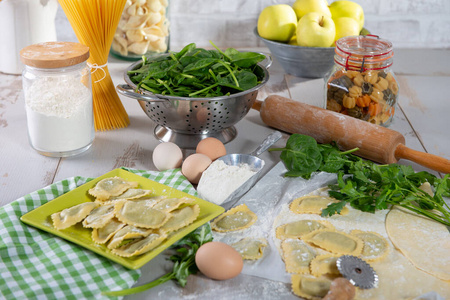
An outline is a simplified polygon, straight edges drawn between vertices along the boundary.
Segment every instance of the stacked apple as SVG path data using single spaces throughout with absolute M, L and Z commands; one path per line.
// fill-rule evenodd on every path
M 335 41 L 345 36 L 358 35 L 364 30 L 364 13 L 362 7 L 358 4 L 354 2 L 346 0 L 333 1 L 329 6 L 327 0 L 296 0 L 292 6 L 285 4 L 272 5 L 264 8 L 260 14 L 258 20 L 257 29 L 260 36 L 266 39 L 296 45 L 310 47 L 330 47 L 335 46 Z

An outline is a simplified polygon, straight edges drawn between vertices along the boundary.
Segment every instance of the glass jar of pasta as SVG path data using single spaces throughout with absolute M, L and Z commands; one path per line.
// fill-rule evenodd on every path
M 169 17 L 169 0 L 127 0 L 122 15 L 115 33 L 110 52 L 116 57 L 128 60 L 138 60 L 145 56 L 149 56 L 153 54 L 158 54 L 168 52 L 170 39 L 169 28 L 170 24 Z
M 394 56 L 392 43 L 376 36 L 347 36 L 336 41 L 335 56 L 335 64 L 330 74 L 325 81 L 325 105 L 327 109 L 338 112 L 379 125 L 388 126 L 391 122 L 393 118 L 398 97 L 399 87 L 391 68 Z

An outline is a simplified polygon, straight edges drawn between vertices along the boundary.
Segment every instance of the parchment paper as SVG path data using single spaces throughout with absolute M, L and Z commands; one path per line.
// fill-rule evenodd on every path
M 336 182 L 336 175 L 327 173 L 317 173 L 308 180 L 300 178 L 291 178 L 282 176 L 287 171 L 284 165 L 281 161 L 262 178 L 258 181 L 254 187 L 237 202 L 234 206 L 245 203 L 258 217 L 257 222 L 249 228 L 241 231 L 225 233 L 214 232 L 214 239 L 228 244 L 232 244 L 245 237 L 264 238 L 268 244 L 262 258 L 256 261 L 245 260 L 243 274 L 255 276 L 281 282 L 290 283 L 291 274 L 287 273 L 277 246 L 274 241 L 279 241 L 274 236 L 274 222 L 278 224 L 292 221 L 279 218 L 284 217 L 289 203 L 294 199 L 310 193 Z M 359 211 L 350 207 L 350 212 L 348 216 L 335 216 L 331 217 L 337 229 L 344 230 L 357 229 L 365 231 L 383 232 L 383 236 L 387 239 L 391 247 L 389 257 L 373 266 L 379 273 L 380 286 L 376 289 L 364 290 L 364 293 L 360 293 L 361 299 L 394 299 L 389 296 L 397 292 L 396 296 L 411 299 L 443 300 L 448 291 L 447 284 L 450 289 L 450 284 L 439 280 L 414 268 L 411 264 L 399 251 L 395 250 L 385 231 L 384 221 L 388 210 L 384 210 L 371 214 Z M 321 218 L 317 215 L 312 215 L 307 218 Z
M 243 231 L 235 232 L 230 232 L 225 234 L 214 232 L 214 240 L 231 244 L 245 237 L 265 238 L 268 243 L 263 258 L 256 261 L 247 261 L 244 265 L 243 274 L 251 275 L 288 283 L 290 283 L 290 275 L 286 273 L 284 264 L 273 241 L 271 230 L 274 219 L 279 213 L 282 205 L 290 202 L 296 198 L 307 194 L 336 180 L 336 175 L 327 173 L 319 173 L 315 175 L 309 180 L 305 180 L 301 178 L 294 178 L 282 177 L 286 171 L 284 164 L 280 162 L 274 167 L 262 178 L 256 183 L 254 187 L 237 202 L 233 205 L 236 206 L 245 203 L 258 217 L 257 222 L 250 228 Z

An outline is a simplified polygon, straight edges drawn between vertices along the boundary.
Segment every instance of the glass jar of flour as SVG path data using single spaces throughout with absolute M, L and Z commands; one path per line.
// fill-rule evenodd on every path
M 20 51 L 20 57 L 25 66 L 22 77 L 27 119 L 29 141 L 32 147 L 40 154 L 53 157 L 66 157 L 75 155 L 85 151 L 91 146 L 95 136 L 92 93 L 90 69 L 85 61 L 89 58 L 89 48 L 83 44 L 68 42 L 47 42 L 27 46 Z

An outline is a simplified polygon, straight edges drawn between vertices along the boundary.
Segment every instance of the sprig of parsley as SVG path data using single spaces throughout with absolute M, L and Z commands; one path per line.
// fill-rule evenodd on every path
M 268 151 L 282 151 L 280 157 L 287 169 L 285 176 L 295 177 L 300 176 L 308 180 L 314 172 L 322 171 L 337 174 L 337 183 L 330 185 L 329 195 L 341 202 L 331 204 L 326 208 L 322 210 L 322 216 L 331 216 L 340 212 L 346 203 L 359 210 L 372 213 L 378 210 L 387 209 L 393 205 L 397 205 L 437 221 L 450 227 L 450 209 L 443 197 L 450 197 L 450 174 L 446 175 L 442 178 L 438 178 L 432 174 L 425 171 L 415 172 L 411 166 L 405 166 L 397 164 L 379 165 L 352 154 L 357 148 L 344 152 L 340 151 L 336 144 L 317 144 L 314 138 L 305 135 L 293 134 L 288 140 L 285 148 L 273 148 Z M 430 195 L 418 187 L 427 182 L 435 189 L 434 195 Z
M 162 276 L 155 280 L 140 286 L 118 291 L 111 291 L 103 292 L 102 295 L 113 296 L 124 296 L 142 292 L 149 289 L 173 279 L 177 281 L 182 288 L 186 285 L 188 276 L 191 274 L 197 274 L 198 269 L 195 263 L 195 255 L 200 246 L 213 240 L 210 224 L 205 225 L 200 227 L 183 238 L 173 245 L 176 250 L 177 254 L 171 256 L 169 259 L 174 262 L 173 271 Z

